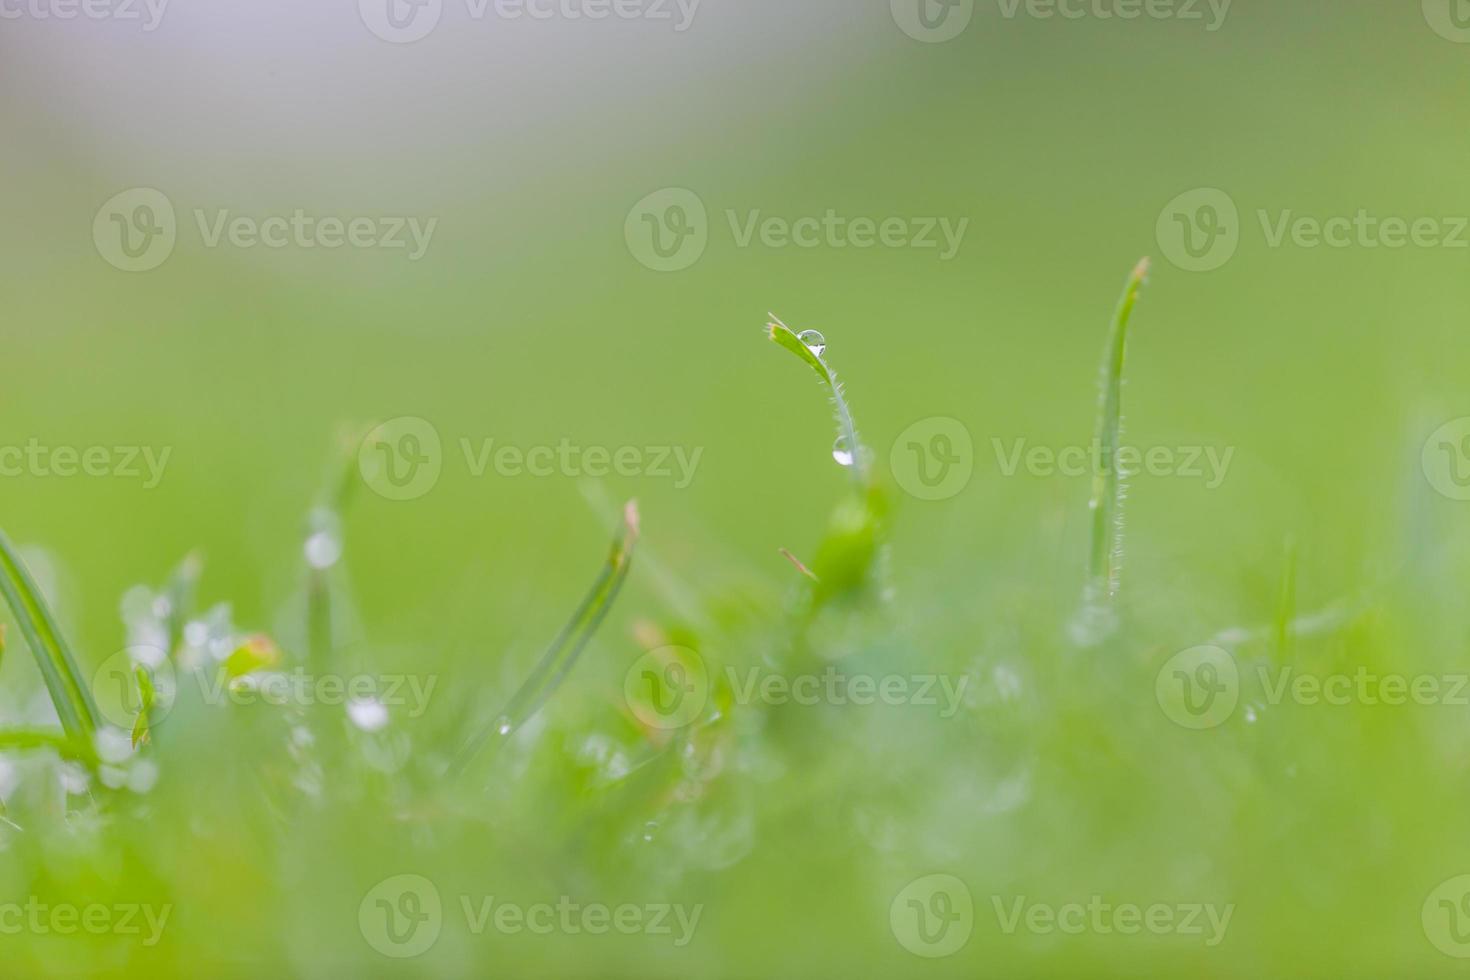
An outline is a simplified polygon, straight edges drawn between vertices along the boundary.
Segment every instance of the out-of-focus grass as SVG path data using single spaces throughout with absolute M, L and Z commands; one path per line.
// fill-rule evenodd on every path
M 292 99 L 260 105 L 217 87 L 215 32 L 186 20 L 103 49 L 5 21 L 0 252 L 9 280 L 2 444 L 172 446 L 163 483 L 6 477 L 0 507 L 89 680 L 125 645 L 198 624 L 204 644 L 288 667 L 327 649 L 332 671 L 437 678 L 426 712 L 366 732 L 344 711 L 205 705 L 187 684 L 117 788 L 62 795 L 44 686 L 15 627 L 0 669 L 4 812 L 0 902 L 171 904 L 164 937 L 3 934 L 4 975 L 362 975 L 1431 976 L 1455 973 L 1419 921 L 1432 888 L 1470 868 L 1462 833 L 1470 731 L 1461 706 L 1269 704 L 1259 670 L 1457 676 L 1467 661 L 1465 510 L 1427 487 L 1417 456 L 1436 425 L 1467 413 L 1463 251 L 1267 248 L 1254 212 L 1470 214 L 1460 175 L 1470 135 L 1454 124 L 1467 51 L 1428 32 L 1415 5 L 1239 5 L 1217 35 L 1154 22 L 1003 21 L 992 9 L 949 45 L 920 46 L 895 30 L 882 6 L 715 5 L 689 37 L 630 54 L 588 32 L 494 33 L 531 54 L 450 61 L 437 42 L 333 62 L 334 45 L 248 52 L 232 83 L 289 87 Z M 1066 633 L 1088 573 L 1087 479 L 1001 474 L 992 440 L 1058 447 L 1090 438 L 1104 316 L 1123 262 L 1152 249 L 1158 209 L 1180 190 L 1228 188 L 1247 232 L 1233 261 L 1208 275 L 1157 265 L 1128 368 L 1128 443 L 1233 447 L 1230 477 L 1219 486 L 1139 475 L 1128 498 L 1127 571 L 1107 641 L 1080 652 Z M 496 718 L 577 596 L 617 517 L 586 505 L 584 480 L 470 476 L 459 438 L 531 445 L 679 445 L 706 450 L 693 484 L 613 476 L 597 492 L 642 504 L 642 550 L 621 598 L 557 694 L 498 758 L 484 794 L 442 785 L 463 734 Z M 101 200 L 141 182 L 166 187 L 181 207 L 413 209 L 443 218 L 433 252 L 417 266 L 346 254 L 239 255 L 184 246 L 155 273 L 126 277 L 98 260 L 85 233 Z M 812 584 L 777 555 L 785 547 L 831 584 L 818 552 L 834 526 L 865 527 L 813 394 L 750 330 L 766 308 L 825 333 L 851 387 L 886 493 L 888 599 L 811 611 Z M 749 707 L 714 683 L 705 724 L 668 732 L 630 708 L 627 677 L 675 680 L 698 667 L 677 650 L 697 649 L 713 682 L 750 669 L 968 677 L 962 710 L 825 704 Z M 401 505 L 364 492 L 322 524 L 322 465 L 336 466 L 338 427 L 406 414 L 432 419 L 445 439 L 446 472 L 430 498 Z M 972 232 L 952 263 L 919 252 L 735 248 L 723 212 L 846 213 L 970 216 Z M 655 936 L 467 933 L 459 897 L 704 905 L 690 945 Z M 1112 903 L 1234 903 L 1227 939 L 1001 932 L 991 901 L 1086 902 L 1095 894 Z M 656 186 L 697 189 L 721 232 L 697 266 L 670 276 L 643 269 L 621 239 L 627 208 Z M 888 448 L 916 419 L 960 418 L 975 438 L 975 478 L 957 498 L 931 504 L 886 485 Z M 938 872 L 965 880 L 977 906 L 973 936 L 954 957 L 926 962 L 903 949 L 890 924 L 891 902 L 910 881 Z M 1220 728 L 1189 732 L 1160 710 L 1155 680 L 1171 656 L 1203 642 L 1228 648 L 1241 670 L 1240 706 Z M 359 908 L 378 882 L 407 873 L 433 880 L 450 914 L 436 946 L 417 960 L 389 960 L 362 933 Z M 197 548 L 204 561 L 189 622 L 167 623 L 154 607 L 181 558 Z M 302 560 L 314 532 L 340 540 L 342 560 L 320 569 Z M 319 119 L 301 92 L 330 92 L 362 114 Z

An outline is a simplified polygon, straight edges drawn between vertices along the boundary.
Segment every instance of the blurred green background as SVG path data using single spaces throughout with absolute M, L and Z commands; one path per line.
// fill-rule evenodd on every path
M 1285 709 L 1274 728 L 1185 733 L 1158 714 L 1151 679 L 1167 656 L 1230 628 L 1271 622 L 1288 537 L 1298 545 L 1297 606 L 1306 612 L 1382 587 L 1345 632 L 1316 640 L 1326 661 L 1408 671 L 1464 669 L 1464 511 L 1432 494 L 1418 463 L 1428 433 L 1470 411 L 1467 248 L 1270 247 L 1257 215 L 1470 216 L 1470 134 L 1458 120 L 1470 48 L 1439 35 L 1417 3 L 1238 1 L 1219 30 L 1177 19 L 1041 18 L 978 1 L 969 28 L 943 44 L 908 37 L 882 0 L 704 0 L 686 31 L 652 20 L 475 19 L 451 2 L 431 35 L 407 45 L 376 38 L 351 2 L 171 5 L 155 31 L 113 21 L 0 19 L 0 263 L 7 272 L 1 445 L 170 447 L 163 481 L 22 475 L 0 479 L 0 525 L 40 555 L 85 673 L 125 645 L 119 597 L 201 551 L 203 603 L 230 602 L 240 628 L 280 633 L 300 587 L 305 515 L 352 435 L 397 416 L 426 418 L 443 439 L 443 475 L 427 496 L 392 502 L 361 487 L 346 514 L 343 577 L 361 623 L 353 649 L 379 669 L 434 673 L 447 692 L 415 738 L 447 742 L 462 705 L 503 703 L 604 558 L 614 501 L 639 498 L 645 552 L 608 624 L 545 713 L 553 731 L 595 732 L 635 654 L 634 623 L 676 616 L 652 568 L 690 595 L 779 614 L 794 573 L 776 549 L 810 554 L 847 479 L 830 457 L 831 421 L 809 374 L 761 337 L 767 311 L 824 335 L 880 471 L 899 432 L 931 416 L 961 419 L 974 439 L 974 479 L 939 503 L 898 494 L 891 531 L 892 621 L 844 640 L 872 669 L 972 672 L 968 720 L 840 712 L 778 750 L 780 776 L 744 779 L 708 817 L 749 841 L 728 867 L 664 855 L 655 878 L 607 822 L 586 830 L 572 814 L 647 815 L 522 773 L 478 823 L 403 826 L 355 797 L 244 840 L 193 833 L 188 810 L 250 796 L 247 753 L 164 777 L 153 805 L 96 828 L 18 834 L 7 846 L 6 894 L 69 896 L 69 880 L 170 897 L 176 924 L 151 952 L 13 936 L 21 975 L 283 969 L 290 974 L 649 976 L 1451 975 L 1458 964 L 1425 940 L 1419 904 L 1435 885 L 1468 869 L 1465 709 Z M 1233 447 L 1224 484 L 1139 477 L 1127 499 L 1126 630 L 1092 654 L 1065 649 L 1085 557 L 1087 480 L 1002 474 L 991 440 L 1061 447 L 1090 439 L 1107 318 L 1128 270 L 1144 254 L 1156 261 L 1133 328 L 1125 399 L 1128 443 Z M 398 872 L 437 876 L 444 894 L 513 891 L 707 903 L 704 926 L 688 949 L 617 937 L 447 937 L 412 962 L 377 957 L 356 931 L 357 900 L 373 882 Z M 1101 892 L 1118 900 L 1237 903 L 1222 946 L 1115 935 L 1001 936 L 991 894 L 1059 903 Z M 428 252 L 205 247 L 193 211 L 437 218 Z M 471 476 L 459 440 L 517 445 L 678 446 L 704 454 L 688 488 L 658 477 Z M 969 219 L 960 250 L 740 247 L 725 215 L 818 216 Z M 937 871 L 964 877 L 976 900 L 976 934 L 958 955 L 931 961 L 906 952 L 887 927 L 889 901 L 906 882 Z M 178 214 L 178 245 L 156 270 L 127 274 L 100 256 L 90 230 L 105 201 L 134 186 L 162 190 Z M 1201 186 L 1224 189 L 1239 208 L 1239 250 L 1211 272 L 1178 269 L 1155 235 L 1165 204 Z M 707 207 L 709 246 L 686 270 L 650 270 L 624 235 L 631 208 L 661 188 L 689 188 Z M 0 701 L 19 717 L 41 688 L 14 632 Z M 1027 773 L 1020 800 L 994 802 L 1016 773 Z M 1018 698 L 995 679 L 1000 668 L 1023 678 Z M 727 661 L 760 660 L 731 635 Z

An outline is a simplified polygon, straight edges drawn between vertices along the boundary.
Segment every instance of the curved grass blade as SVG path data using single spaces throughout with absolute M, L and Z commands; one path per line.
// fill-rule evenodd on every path
M 1122 550 L 1122 508 L 1125 480 L 1116 463 L 1122 428 L 1122 389 L 1128 326 L 1139 295 L 1146 281 L 1150 266 L 1146 257 L 1134 268 L 1115 311 L 1103 365 L 1096 434 L 1102 462 L 1094 476 L 1089 506 L 1092 518 L 1089 575 L 1089 589 L 1093 598 L 1111 598 L 1118 591 Z
M 463 772 L 492 736 L 507 736 L 531 718 L 562 683 L 610 610 L 627 576 L 639 533 L 639 514 L 635 501 L 625 506 L 622 526 L 614 539 L 608 559 L 592 586 L 571 617 L 546 650 L 531 673 L 493 723 L 475 734 L 466 744 L 451 769 L 454 774 Z
M 830 393 L 836 418 L 839 439 L 852 454 L 851 471 L 859 489 L 866 488 L 868 481 L 866 453 L 860 441 L 850 409 L 845 399 L 844 390 L 835 373 L 822 355 L 812 349 L 794 332 L 773 314 L 768 314 L 770 321 L 767 326 L 770 339 L 798 357 L 814 370 Z
M 75 660 L 41 593 L 8 537 L 0 531 L 0 589 L 35 657 L 64 728 L 71 738 L 87 740 L 98 726 L 98 713 L 89 688 L 79 682 L 80 674 Z

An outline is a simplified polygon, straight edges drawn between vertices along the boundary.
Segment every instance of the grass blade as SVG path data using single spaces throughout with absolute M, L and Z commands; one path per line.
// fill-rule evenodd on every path
M 1093 598 L 1111 598 L 1118 590 L 1122 548 L 1122 506 L 1125 482 L 1116 462 L 1122 433 L 1122 389 L 1128 328 L 1132 313 L 1149 271 L 1149 260 L 1145 258 L 1133 270 L 1115 312 L 1103 365 L 1096 434 L 1102 462 L 1094 476 L 1089 506 L 1092 518 L 1089 572 L 1089 589 Z
M 74 739 L 87 740 L 96 729 L 98 714 L 90 689 L 81 683 L 78 667 L 40 591 L 9 539 L 0 531 L 0 589 L 34 655 L 65 731 Z
M 774 315 L 769 313 L 770 321 L 767 326 L 770 339 L 799 358 L 814 370 L 828 390 L 833 403 L 838 432 L 838 440 L 852 455 L 851 470 L 859 490 L 868 485 L 867 455 L 860 441 L 850 409 L 845 398 L 843 386 L 821 352 L 813 348 Z
M 614 539 L 607 562 L 573 614 L 540 658 L 532 672 L 492 723 L 475 734 L 466 744 L 452 768 L 451 773 L 461 773 L 493 736 L 506 737 L 531 718 L 562 683 L 610 610 L 629 572 L 632 556 L 639 534 L 639 513 L 635 502 L 629 502 L 624 509 L 623 523 Z
M 64 734 L 50 731 L 23 729 L 0 730 L 0 751 L 25 751 L 52 750 L 65 759 L 91 764 L 96 763 L 96 754 L 90 742 L 76 739 Z

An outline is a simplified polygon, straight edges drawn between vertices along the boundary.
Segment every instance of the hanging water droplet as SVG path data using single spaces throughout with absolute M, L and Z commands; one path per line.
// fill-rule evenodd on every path
M 821 357 L 825 352 L 827 344 L 822 333 L 816 330 L 805 330 L 798 335 L 798 339 L 816 356 Z
M 843 467 L 850 467 L 854 465 L 856 457 L 846 437 L 839 437 L 834 444 L 832 454 L 835 461 Z

